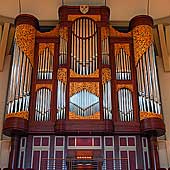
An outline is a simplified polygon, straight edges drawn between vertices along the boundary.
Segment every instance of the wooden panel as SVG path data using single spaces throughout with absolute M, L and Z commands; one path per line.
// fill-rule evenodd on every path
M 162 56 L 164 68 L 165 71 L 170 71 L 170 61 L 168 52 L 167 48 L 166 39 L 165 37 L 163 24 L 159 24 L 158 26 L 158 30 L 159 34 L 160 42 L 162 54 Z
M 5 23 L 4 25 L 2 37 L 0 44 L 0 71 L 3 71 L 4 62 L 6 51 L 7 44 L 9 31 L 10 27 L 10 23 Z

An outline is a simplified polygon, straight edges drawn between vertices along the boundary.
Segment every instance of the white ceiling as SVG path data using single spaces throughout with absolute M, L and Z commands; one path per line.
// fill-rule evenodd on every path
M 147 1 L 149 0 L 107 0 L 106 3 L 107 5 L 110 9 L 111 14 L 110 16 L 110 20 L 115 21 L 127 21 L 131 19 L 133 17 L 140 14 L 146 14 L 147 8 Z M 58 9 L 62 4 L 62 0 L 20 0 L 21 1 L 22 9 L 22 13 L 26 13 L 31 14 L 38 18 L 40 20 L 58 20 Z M 168 16 L 170 16 L 170 0 L 150 0 L 150 15 L 155 19 L 162 18 Z M 19 13 L 18 2 L 19 0 L 0 0 L 0 15 L 2 15 L 8 17 L 15 18 Z M 66 0 L 71 2 L 76 0 Z M 80 3 L 83 0 L 79 0 Z

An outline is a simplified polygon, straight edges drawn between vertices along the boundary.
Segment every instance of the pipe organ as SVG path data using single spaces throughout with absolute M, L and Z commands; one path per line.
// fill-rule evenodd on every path
M 97 28 L 95 23 L 92 19 L 86 18 L 77 18 L 79 19 L 75 20 L 72 26 L 72 36 L 71 63 L 71 69 L 75 72 L 81 75 L 87 75 L 92 73 L 96 71 L 98 67 L 98 50 L 97 32 Z
M 53 65 L 54 48 L 54 44 L 50 44 L 41 43 L 39 44 L 39 48 L 38 65 L 38 71 L 37 78 L 40 79 L 52 79 Z M 51 45 L 51 47 L 49 46 Z
M 156 147 L 157 142 L 156 137 L 165 134 L 165 129 L 162 114 L 156 64 L 156 57 L 154 51 L 154 44 L 152 34 L 153 21 L 151 17 L 143 15 L 135 17 L 130 21 L 129 32 L 125 33 L 120 32 L 109 24 L 109 9 L 105 6 L 84 6 L 60 6 L 59 13 L 60 22 L 55 28 L 48 32 L 39 32 L 39 21 L 33 16 L 25 14 L 20 15 L 16 18 L 15 23 L 16 29 L 15 34 L 12 67 L 7 100 L 6 115 L 3 130 L 4 134 L 12 137 L 12 149 L 10 155 L 9 167 L 14 169 L 18 168 L 49 169 L 51 165 L 56 165 L 58 169 L 69 169 L 74 168 L 68 166 L 79 166 L 79 162 L 83 168 L 87 170 L 85 157 L 91 161 L 91 170 L 97 164 L 100 169 L 104 169 L 111 170 L 122 167 L 127 167 L 132 170 L 139 169 L 158 169 L 159 165 Z M 26 153 L 27 157 L 18 156 Z

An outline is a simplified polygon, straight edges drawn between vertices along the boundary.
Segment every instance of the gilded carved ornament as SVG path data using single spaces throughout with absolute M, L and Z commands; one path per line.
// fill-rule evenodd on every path
M 67 84 L 67 69 L 65 68 L 59 68 L 57 72 L 57 80 L 59 80 L 65 84 Z
M 110 25 L 110 29 L 109 27 L 110 33 L 110 37 L 132 37 L 132 32 L 124 33 L 120 32 L 115 29 Z
M 51 55 L 54 56 L 54 43 L 39 43 L 39 55 L 41 55 L 47 47 L 48 48 L 49 48 Z
M 68 21 L 73 21 L 79 18 L 84 17 L 90 18 L 94 20 L 95 21 L 101 21 L 101 15 L 68 15 Z
M 52 92 L 52 84 L 36 84 L 36 91 L 37 91 L 42 88 L 47 88 L 51 90 Z
M 36 29 L 31 25 L 25 24 L 21 24 L 16 27 L 15 38 L 16 42 L 18 46 L 30 60 L 30 61 L 33 67 L 34 59 L 34 53 L 35 37 Z
M 36 34 L 36 36 L 41 37 L 46 37 L 44 38 L 51 37 L 59 37 L 59 26 L 58 24 L 55 28 L 48 32 L 41 32 L 37 31 Z
M 107 27 L 101 27 L 101 40 L 102 40 L 106 39 L 109 35 L 109 28 Z
M 92 115 L 86 116 L 82 116 L 78 115 L 73 112 L 69 112 L 69 120 L 74 120 L 72 119 L 76 120 L 74 119 L 81 120 L 100 120 L 100 112 L 97 112 Z
M 70 70 L 70 77 L 74 78 L 72 77 L 77 78 L 98 78 L 99 76 L 99 69 L 98 69 L 94 72 L 90 74 L 86 75 L 82 75 L 78 74 L 71 69 Z
M 115 43 L 114 46 L 115 52 L 115 56 L 116 56 L 120 53 L 120 49 L 123 49 L 125 53 L 129 56 L 130 56 L 130 48 L 128 43 Z
M 148 49 L 151 45 L 153 41 L 152 27 L 151 27 L 147 25 L 139 25 L 141 26 L 137 26 L 133 29 L 132 33 L 133 31 L 133 36 L 134 48 L 135 64 L 136 66 L 139 60 Z
M 69 95 L 70 97 L 84 89 L 85 89 L 89 92 L 99 97 L 99 83 L 97 82 L 71 82 L 70 85 L 70 90 Z
M 20 111 L 22 112 L 10 113 L 6 114 L 5 117 L 6 119 L 11 118 L 19 118 L 28 120 L 29 114 L 29 112 L 25 111 Z
M 65 40 L 68 41 L 68 28 L 66 27 L 60 27 L 59 32 L 60 37 Z
M 140 120 L 151 118 L 156 118 L 163 119 L 162 114 L 155 113 L 151 112 L 140 112 Z
M 116 91 L 119 91 L 121 89 L 126 89 L 124 88 L 131 90 L 129 91 L 133 92 L 133 85 L 131 84 L 117 84 L 116 87 Z
M 102 71 L 102 84 L 105 84 L 106 82 L 111 80 L 111 70 L 108 68 L 103 68 Z

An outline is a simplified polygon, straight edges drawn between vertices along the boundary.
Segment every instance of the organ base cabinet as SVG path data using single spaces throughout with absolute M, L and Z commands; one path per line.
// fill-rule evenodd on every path
M 31 15 L 26 14 L 22 14 L 16 17 L 15 22 L 15 32 L 11 76 L 9 84 L 5 119 L 3 129 L 3 133 L 12 137 L 10 158 L 9 159 L 9 168 L 31 168 L 35 170 L 70 170 L 74 169 L 79 170 L 87 169 L 96 170 L 114 170 L 159 169 L 159 158 L 157 150 L 157 137 L 165 134 L 165 127 L 163 122 L 156 65 L 152 30 L 153 24 L 153 19 L 149 16 L 142 15 L 134 17 L 130 22 L 129 27 L 129 32 L 120 32 L 113 27 L 109 22 L 110 9 L 105 6 L 61 6 L 59 9 L 59 24 L 49 31 L 41 32 L 38 19 Z

